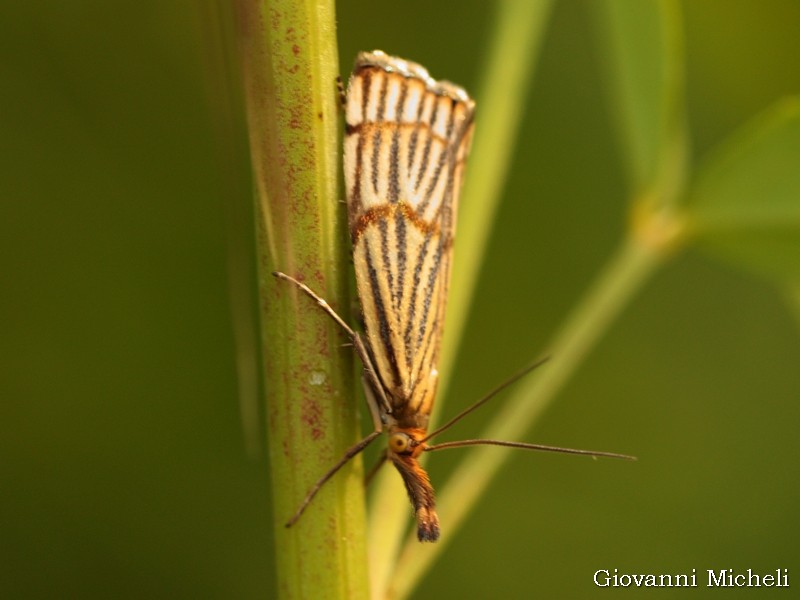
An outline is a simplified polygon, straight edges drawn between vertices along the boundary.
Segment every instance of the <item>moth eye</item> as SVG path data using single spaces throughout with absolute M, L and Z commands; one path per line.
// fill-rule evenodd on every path
M 407 434 L 403 433 L 395 433 L 390 436 L 389 440 L 389 444 L 390 448 L 393 452 L 400 453 L 406 452 L 410 446 L 410 438 Z

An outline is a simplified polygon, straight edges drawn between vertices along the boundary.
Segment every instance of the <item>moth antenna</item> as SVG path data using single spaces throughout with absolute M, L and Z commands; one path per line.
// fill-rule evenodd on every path
M 493 398 L 502 391 L 549 360 L 550 356 L 546 356 L 537 360 L 509 378 L 491 391 L 482 398 L 437 429 L 418 442 L 422 443 L 426 442 L 449 428 L 466 416 Z
M 425 451 L 433 451 L 451 448 L 481 445 L 491 445 L 509 447 L 527 450 L 543 451 L 570 454 L 585 455 L 595 457 L 603 457 L 620 459 L 632 461 L 639 460 L 634 456 L 609 452 L 578 449 L 553 446 L 537 444 L 488 439 L 472 439 L 470 440 L 452 441 L 434 445 L 430 445 L 424 448 Z

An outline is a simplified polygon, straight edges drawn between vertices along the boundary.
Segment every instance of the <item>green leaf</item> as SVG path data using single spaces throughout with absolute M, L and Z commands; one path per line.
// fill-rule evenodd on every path
M 800 98 L 792 98 L 778 103 L 760 115 L 719 146 L 700 169 L 689 196 L 689 221 L 696 239 L 706 248 L 737 264 L 783 281 L 800 281 Z
M 686 142 L 683 95 L 684 82 L 681 19 L 677 3 L 670 0 L 643 2 L 639 0 L 616 0 L 593 3 L 603 41 L 601 51 L 623 147 L 633 196 L 657 190 L 657 202 L 663 205 L 673 202 L 683 181 Z

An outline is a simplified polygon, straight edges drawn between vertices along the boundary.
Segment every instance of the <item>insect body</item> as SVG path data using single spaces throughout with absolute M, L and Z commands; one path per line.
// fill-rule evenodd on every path
M 438 381 L 437 365 L 448 288 L 457 203 L 473 127 L 474 103 L 460 86 L 433 80 L 422 66 L 378 52 L 359 53 L 348 85 L 345 106 L 344 168 L 349 221 L 358 293 L 364 319 L 366 338 L 358 336 L 312 291 L 284 273 L 275 274 L 294 283 L 319 302 L 349 333 L 365 368 L 365 387 L 376 430 L 348 451 L 341 461 L 316 484 L 290 524 L 296 519 L 319 488 L 342 465 L 384 431 L 389 435 L 385 456 L 399 470 L 414 508 L 420 541 L 435 541 L 440 536 L 433 489 L 417 458 L 426 448 L 425 439 Z
M 431 434 L 427 432 L 438 381 L 437 367 L 449 281 L 458 199 L 473 130 L 474 103 L 463 89 L 448 82 L 436 82 L 422 66 L 377 51 L 358 55 L 348 86 L 345 107 L 344 173 L 357 288 L 365 325 L 365 338 L 355 332 L 314 292 L 291 276 L 275 272 L 278 277 L 291 282 L 319 303 L 348 333 L 364 366 L 365 390 L 375 430 L 346 452 L 345 456 L 317 482 L 287 526 L 294 523 L 323 484 L 349 460 L 385 431 L 389 440 L 383 457 L 393 463 L 402 477 L 415 512 L 419 541 L 437 541 L 440 533 L 433 488 L 418 460 L 423 451 L 475 444 L 490 444 L 596 455 L 619 455 L 492 440 L 471 440 L 434 445 L 426 442 L 509 384 L 505 384 Z
M 434 507 L 434 495 L 428 477 L 416 460 L 421 453 L 438 382 L 437 365 L 447 297 L 457 203 L 473 127 L 474 103 L 461 87 L 431 79 L 424 67 L 375 52 L 359 54 L 348 86 L 344 159 L 350 233 L 352 238 L 357 287 L 362 308 L 369 351 L 385 397 L 383 420 L 389 439 L 387 456 L 402 476 L 416 512 L 419 540 L 434 541 L 439 537 L 439 526 Z

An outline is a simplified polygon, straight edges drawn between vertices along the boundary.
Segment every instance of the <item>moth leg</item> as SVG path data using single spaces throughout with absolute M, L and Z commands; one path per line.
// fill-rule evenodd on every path
M 370 384 L 368 380 L 364 379 L 363 381 L 365 392 L 365 396 L 373 422 L 373 427 L 376 432 L 382 431 L 385 425 L 383 416 L 387 413 L 381 411 Z M 365 488 L 371 481 L 377 473 L 381 466 L 387 461 L 388 457 L 385 447 L 380 456 L 379 459 L 366 475 L 364 481 Z
M 351 459 L 366 448 L 372 441 L 383 432 L 379 430 L 371 433 L 347 450 L 343 457 L 327 472 L 314 484 L 293 516 L 286 522 L 286 527 L 291 527 L 299 518 L 312 500 L 326 482 Z
M 337 75 L 336 80 L 336 86 L 340 104 L 340 108 L 343 113 L 345 112 L 346 102 L 346 94 L 342 79 L 340 75 Z
M 356 350 L 364 365 L 365 375 L 365 386 L 368 406 L 373 420 L 374 430 L 364 438 L 347 450 L 340 460 L 314 484 L 295 513 L 285 525 L 290 528 L 300 517 L 308 505 L 326 482 L 351 459 L 365 449 L 383 430 L 383 423 L 380 410 L 375 396 L 376 392 L 384 404 L 389 405 L 379 381 L 376 375 L 366 347 L 361 337 L 348 326 L 346 322 L 334 311 L 326 301 L 301 282 L 285 273 L 274 271 L 273 276 L 293 284 L 317 303 L 347 334 L 351 339 Z
M 366 400 L 373 424 L 373 429 L 377 431 L 382 430 L 386 424 L 386 415 L 391 413 L 391 407 L 387 406 L 387 402 L 385 398 L 385 394 L 381 395 L 377 398 L 372 380 L 365 374 L 362 380 Z
M 344 329 L 351 338 L 355 338 L 356 334 L 347 324 L 328 304 L 324 299 L 311 290 L 308 286 L 294 278 L 280 271 L 275 271 L 271 274 L 278 278 L 289 282 L 293 284 L 310 297 L 317 302 L 317 303 L 338 325 Z
M 391 405 L 386 397 L 383 386 L 378 378 L 365 344 L 359 334 L 354 331 L 347 324 L 330 306 L 325 300 L 300 281 L 282 272 L 276 271 L 272 273 L 275 277 L 293 284 L 317 303 L 347 334 L 351 339 L 364 367 L 365 375 L 368 379 L 374 392 L 387 412 L 391 412 Z
M 370 391 L 367 392 L 368 404 L 375 424 L 376 420 L 376 414 L 379 414 L 374 396 L 377 395 L 378 399 L 383 407 L 385 413 L 391 413 L 392 409 L 391 405 L 385 393 L 383 384 L 380 381 L 364 342 L 359 334 L 355 332 L 353 341 L 356 351 L 361 359 L 364 367 L 364 376 L 369 385 L 363 386 Z M 372 395 L 373 401 L 370 403 L 370 392 Z

